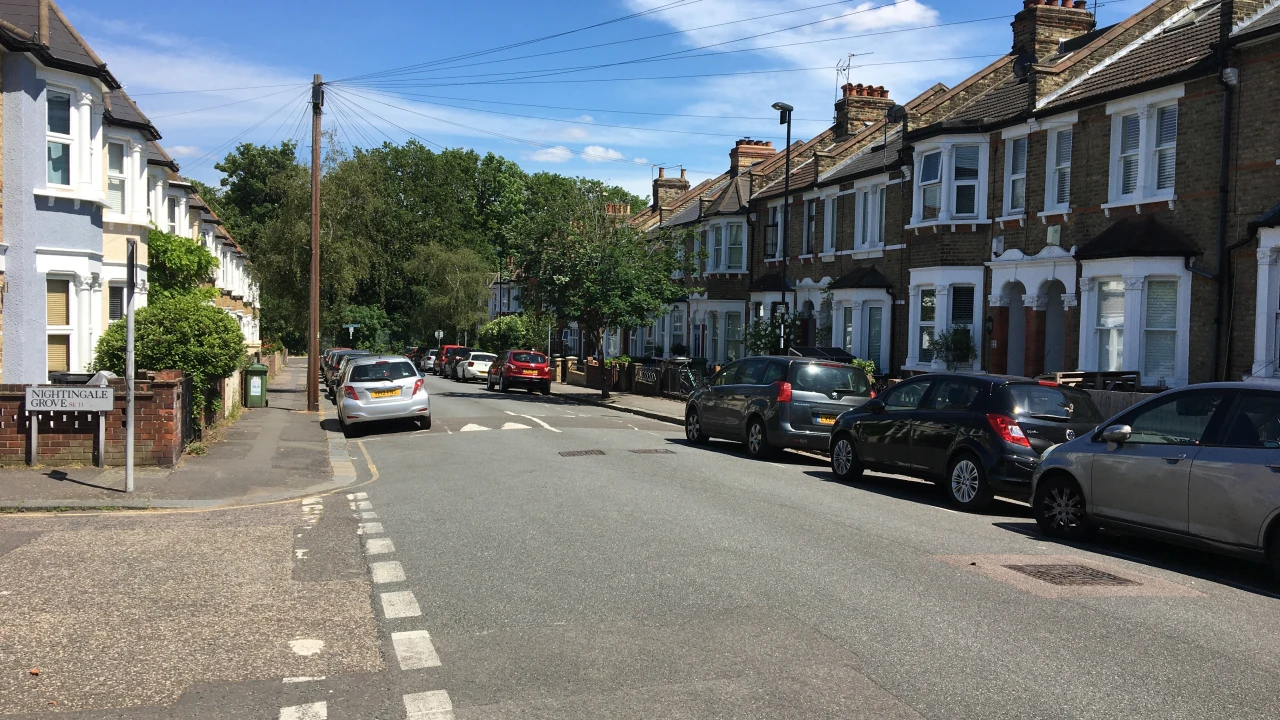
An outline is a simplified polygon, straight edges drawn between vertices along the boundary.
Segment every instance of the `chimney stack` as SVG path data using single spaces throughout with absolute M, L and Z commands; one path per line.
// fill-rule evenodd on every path
M 1015 17 L 1012 23 L 1013 37 L 1012 55 L 1032 55 L 1039 61 L 1057 54 L 1060 41 L 1067 40 L 1092 31 L 1096 26 L 1094 15 L 1089 11 L 1087 0 L 1023 0 L 1024 7 Z
M 729 152 L 730 162 L 730 175 L 735 177 L 753 165 L 774 156 L 777 152 L 770 141 L 753 140 L 749 138 L 744 138 L 735 142 L 735 147 Z
M 836 139 L 842 139 L 860 132 L 869 123 L 873 123 L 884 119 L 887 109 L 895 104 L 884 87 L 859 84 L 846 83 L 842 88 L 842 97 L 835 105 L 835 123 Z
M 665 173 L 665 168 L 660 167 L 658 171 L 658 177 L 653 181 L 652 206 L 655 210 L 665 207 L 673 207 L 676 200 L 690 189 L 690 185 L 686 175 L 686 171 L 682 168 L 680 178 L 666 178 Z

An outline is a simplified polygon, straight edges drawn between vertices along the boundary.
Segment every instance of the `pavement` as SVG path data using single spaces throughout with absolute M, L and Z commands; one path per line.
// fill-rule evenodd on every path
M 835 482 L 821 458 L 785 451 L 769 462 L 748 459 L 735 443 L 686 444 L 680 426 L 563 397 L 497 392 L 428 376 L 434 426 L 370 425 L 349 441 L 325 422 L 331 467 L 350 466 L 354 481 L 343 491 L 249 508 L 74 514 L 27 513 L 0 516 L 0 714 L 26 718 L 63 710 L 76 719 L 229 718 L 433 720 L 719 718 L 985 720 L 991 718 L 1229 719 L 1275 717 L 1275 682 L 1280 666 L 1280 597 L 1263 567 L 1148 541 L 1106 536 L 1094 543 L 1066 544 L 1041 537 L 1024 506 L 998 501 L 987 514 L 958 513 L 932 484 L 874 473 L 854 485 Z M 1101 571 L 1113 582 L 1085 586 L 1073 581 Z
M 138 467 L 135 471 L 135 491 L 126 494 L 124 467 L 98 468 L 7 467 L 0 470 L 0 508 L 44 509 L 53 508 L 197 508 L 260 503 L 332 490 L 350 482 L 354 476 L 344 467 L 336 474 L 328 459 L 327 438 L 316 416 L 306 412 L 306 357 L 294 357 L 268 384 L 268 408 L 244 408 L 239 420 L 220 431 L 221 441 L 209 443 L 207 454 L 200 456 L 185 455 L 176 468 Z

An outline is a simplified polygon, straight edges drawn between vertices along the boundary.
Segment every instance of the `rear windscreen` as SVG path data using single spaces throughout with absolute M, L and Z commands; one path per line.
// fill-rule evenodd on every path
M 417 376 L 417 372 L 409 362 L 389 362 L 353 366 L 348 379 L 353 382 L 389 380 L 400 380 Z
M 1016 416 L 1028 416 L 1033 418 L 1066 422 L 1097 423 L 1103 420 L 1100 412 L 1088 394 L 1082 390 L 1067 387 L 1024 384 L 1005 385 L 1004 392 L 1007 404 L 1012 406 L 1010 410 Z
M 511 357 L 513 362 L 536 364 L 545 364 L 547 360 L 546 356 L 539 353 L 521 352 L 512 353 Z
M 794 390 L 804 392 L 814 392 L 829 395 L 839 390 L 845 391 L 845 395 L 870 396 L 870 386 L 866 376 L 861 370 L 848 366 L 811 363 L 794 363 L 794 378 L 791 380 Z
M 496 355 L 481 353 L 476 353 L 469 356 L 469 361 L 476 362 L 486 362 L 493 363 L 496 359 Z

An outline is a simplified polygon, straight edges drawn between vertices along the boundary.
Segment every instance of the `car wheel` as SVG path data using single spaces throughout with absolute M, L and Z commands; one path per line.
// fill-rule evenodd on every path
M 746 432 L 745 445 L 748 453 L 752 458 L 761 459 L 769 457 L 773 452 L 768 442 L 767 433 L 763 421 L 756 417 L 749 424 Z
M 1032 508 L 1035 519 L 1042 532 L 1052 537 L 1072 540 L 1086 538 L 1092 534 L 1094 528 L 1087 517 L 1085 499 L 1079 485 L 1072 479 L 1061 477 L 1051 477 L 1041 484 L 1032 502 Z
M 430 416 L 428 416 L 424 418 L 418 418 L 417 423 L 422 430 L 431 430 L 432 421 Z
M 541 391 L 544 396 L 551 396 L 552 390 L 549 382 L 542 387 Z
M 993 493 L 981 463 L 975 456 L 966 453 L 958 456 L 952 461 L 948 474 L 947 488 L 951 498 L 958 506 L 969 511 L 982 511 L 992 502 Z
M 506 376 L 504 375 L 500 377 L 499 384 L 499 388 L 502 393 L 507 393 L 509 388 Z
M 352 438 L 357 435 L 355 426 L 346 423 L 340 418 L 339 420 L 340 428 L 345 438 Z
M 857 454 L 851 437 L 846 434 L 842 434 L 837 439 L 831 451 L 831 464 L 833 472 L 838 480 L 845 482 L 860 480 L 863 474 L 863 468 Z
M 701 424 L 700 415 L 696 409 L 690 409 L 686 415 L 686 437 L 689 442 L 697 444 L 705 444 L 709 442 L 710 437 L 704 433 Z
M 491 375 L 487 380 L 486 387 L 487 391 L 493 392 L 494 386 L 493 381 Z

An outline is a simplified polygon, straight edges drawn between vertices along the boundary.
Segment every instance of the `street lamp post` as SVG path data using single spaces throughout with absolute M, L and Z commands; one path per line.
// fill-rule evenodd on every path
M 782 102 L 775 102 L 771 107 L 780 113 L 780 124 L 786 124 L 785 158 L 784 163 L 784 204 L 782 218 L 781 237 L 779 241 L 781 245 L 783 260 L 782 285 L 781 294 L 783 305 L 786 305 L 786 289 L 788 282 L 789 230 L 790 198 L 791 142 L 792 116 L 793 106 Z

